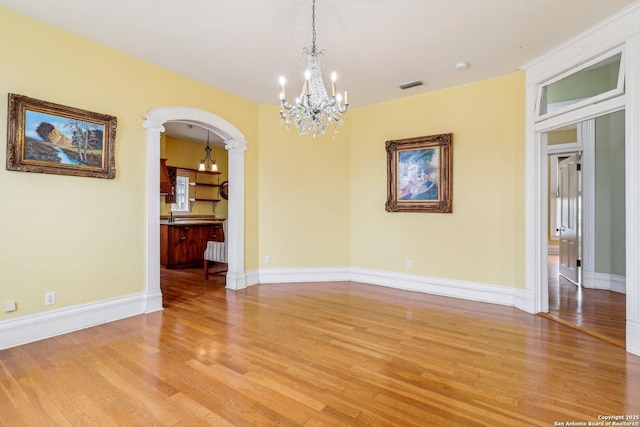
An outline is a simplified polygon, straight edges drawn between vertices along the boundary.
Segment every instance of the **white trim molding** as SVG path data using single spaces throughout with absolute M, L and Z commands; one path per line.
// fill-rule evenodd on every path
M 624 294 L 626 294 L 626 278 L 623 276 L 612 274 L 593 272 L 595 271 L 583 270 L 583 281 L 582 286 L 586 288 L 593 289 L 608 290 Z
M 359 268 L 351 268 L 351 280 L 357 282 L 436 295 L 487 303 L 510 306 L 523 309 L 524 303 L 524 297 L 523 290 L 504 286 L 432 277 L 414 275 Z
M 404 290 L 487 303 L 510 306 L 526 311 L 524 306 L 525 302 L 524 290 L 503 286 L 463 281 L 459 280 L 430 277 L 354 267 L 319 267 L 315 268 L 297 268 L 259 269 L 260 284 L 322 282 L 349 281 Z
M 228 237 L 226 236 L 228 255 L 228 269 L 226 277 L 226 287 L 230 289 L 237 290 L 242 289 L 247 287 L 247 278 L 244 269 L 244 195 L 245 180 L 244 157 L 247 148 L 247 142 L 243 139 L 229 139 L 225 141 L 225 147 L 228 152 L 228 175 L 229 187 L 227 233 Z
M 259 275 L 259 270 L 255 269 L 256 270 L 247 270 L 246 273 L 246 287 L 253 286 L 260 284 Z
M 159 182 L 160 178 L 160 139 L 161 133 L 165 131 L 162 121 L 149 118 L 143 122 L 143 126 L 146 130 L 147 160 L 147 269 L 147 306 L 144 312 L 149 312 L 162 310 L 162 294 L 160 288 L 160 270 L 159 266 L 160 252 L 160 232 L 151 232 L 151 230 L 160 230 L 159 222 L 160 202 L 159 197 L 152 197 L 158 195 Z M 159 260 L 154 264 L 151 260 Z
M 640 342 L 640 322 L 632 320 L 627 319 L 626 328 L 627 351 L 634 354 L 640 356 L 640 346 L 636 345 Z
M 311 267 L 309 268 L 272 268 L 259 270 L 259 280 L 261 284 L 286 283 L 313 282 L 350 281 L 350 269 L 347 267 Z
M 0 350 L 41 340 L 110 322 L 137 315 L 142 314 L 146 311 L 147 303 L 147 294 L 143 292 L 134 294 L 46 312 L 0 321 Z
M 577 130 L 578 140 L 583 147 L 581 163 L 582 163 L 582 213 L 580 220 L 582 223 L 582 246 L 581 251 L 582 267 L 583 271 L 593 271 L 595 268 L 595 200 L 596 182 L 595 177 L 596 173 L 595 144 L 595 119 L 590 119 L 582 122 L 577 125 Z
M 636 1 L 637 6 L 635 15 L 633 16 L 636 32 L 635 36 L 627 40 L 627 69 L 626 88 L 628 95 L 628 104 L 625 113 L 625 179 L 626 231 L 626 300 L 627 322 L 626 343 L 628 352 L 640 355 L 640 265 L 637 261 L 640 257 L 640 93 L 640 5 Z

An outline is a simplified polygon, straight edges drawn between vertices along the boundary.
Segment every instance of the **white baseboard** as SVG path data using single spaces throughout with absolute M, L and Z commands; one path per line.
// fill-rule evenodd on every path
M 516 300 L 514 306 L 519 309 L 528 313 L 532 314 L 536 314 L 537 312 L 535 304 L 535 294 L 533 290 L 521 289 L 515 289 L 515 294 Z
M 350 269 L 347 267 L 317 267 L 315 268 L 294 268 L 262 269 L 259 270 L 259 282 L 262 284 L 277 283 L 315 282 L 350 281 Z
M 162 292 L 158 290 L 157 292 L 150 293 L 146 294 L 146 307 L 144 312 L 147 313 L 163 310 L 163 305 Z
M 149 307 L 147 303 L 147 296 L 146 292 L 142 292 L 121 297 L 84 304 L 6 320 L 0 321 L 0 350 L 44 339 L 117 320 L 155 310 L 146 311 Z
M 251 270 L 246 272 L 247 287 L 257 285 L 260 283 L 259 276 L 259 270 Z
M 504 286 L 486 284 L 456 280 L 421 276 L 358 268 L 351 268 L 351 281 L 358 282 L 437 295 L 482 302 L 516 307 L 522 309 L 524 308 L 524 290 L 517 289 Z
M 617 275 L 611 275 L 611 290 L 620 293 L 626 294 L 626 277 Z
M 626 335 L 627 351 L 636 355 L 640 356 L 640 322 L 631 320 L 627 320 L 626 327 Z
M 588 271 L 583 271 L 583 281 L 582 286 L 591 289 L 597 289 L 614 291 L 620 293 L 626 294 L 626 278 L 623 276 L 612 274 L 600 273 Z
M 548 248 L 548 255 L 559 255 L 559 245 L 549 245 Z
M 271 269 L 260 269 L 259 274 L 260 284 L 279 283 L 348 281 L 351 281 L 443 296 L 510 306 L 525 310 L 525 299 L 524 290 L 516 289 L 503 286 L 421 276 L 358 268 L 339 268 Z

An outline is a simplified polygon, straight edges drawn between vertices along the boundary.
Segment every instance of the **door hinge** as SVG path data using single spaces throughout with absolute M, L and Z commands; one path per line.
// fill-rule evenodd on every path
M 577 261 L 577 267 L 581 267 L 581 261 L 579 258 Z
M 581 171 L 581 163 L 577 163 L 576 165 L 577 167 L 577 171 Z

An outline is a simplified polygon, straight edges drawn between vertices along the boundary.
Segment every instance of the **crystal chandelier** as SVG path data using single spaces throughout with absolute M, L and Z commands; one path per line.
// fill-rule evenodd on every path
M 340 94 L 336 92 L 336 72 L 332 73 L 331 97 L 329 97 L 322 77 L 322 71 L 325 57 L 324 50 L 320 50 L 316 45 L 315 12 L 315 0 L 312 0 L 312 46 L 303 48 L 301 56 L 305 72 L 305 80 L 300 95 L 293 104 L 287 103 L 285 95 L 285 77 L 280 77 L 281 91 L 280 95 L 281 107 L 280 113 L 282 126 L 283 122 L 288 130 L 292 122 L 299 130 L 300 135 L 312 133 L 314 138 L 319 134 L 325 134 L 327 127 L 333 125 L 334 131 L 338 133 L 338 126 L 343 124 L 342 116 L 347 111 L 349 103 L 347 90 L 344 94 L 344 104 Z

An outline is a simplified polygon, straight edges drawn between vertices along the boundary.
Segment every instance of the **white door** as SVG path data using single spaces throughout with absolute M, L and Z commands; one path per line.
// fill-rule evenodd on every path
M 580 275 L 579 262 L 581 253 L 580 240 L 580 154 L 574 154 L 559 162 L 558 171 L 558 182 L 560 197 L 559 203 L 560 213 L 559 236 L 559 255 L 560 261 L 559 270 L 559 274 L 576 284 L 580 284 Z

